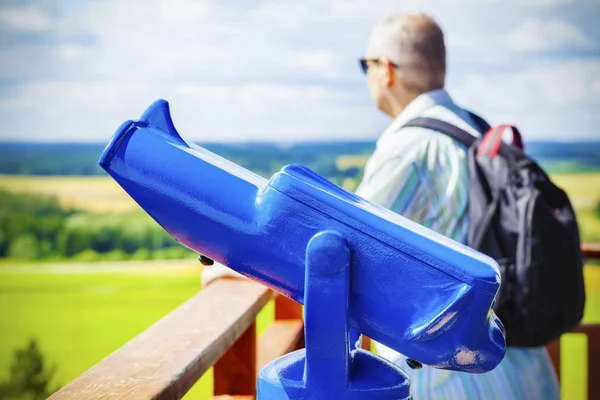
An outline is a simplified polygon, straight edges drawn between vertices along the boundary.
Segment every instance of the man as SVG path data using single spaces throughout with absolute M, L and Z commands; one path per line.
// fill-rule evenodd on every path
M 357 190 L 357 195 L 390 209 L 431 229 L 462 243 L 466 242 L 468 229 L 469 175 L 466 148 L 442 133 L 418 127 L 402 127 L 405 123 L 417 117 L 430 117 L 446 121 L 479 137 L 477 126 L 468 113 L 455 104 L 444 88 L 446 69 L 446 58 L 443 31 L 430 17 L 420 14 L 395 14 L 378 24 L 373 31 L 368 44 L 366 58 L 360 61 L 367 78 L 369 90 L 378 108 L 395 120 L 378 140 L 376 148 L 366 166 L 363 180 Z M 497 368 L 485 374 L 473 374 L 434 369 L 426 366 L 419 370 L 409 370 L 414 399 L 559 399 L 559 389 L 549 358 L 544 348 L 508 348 L 505 358 Z M 376 350 L 381 356 L 405 368 L 407 358 L 381 344 L 375 343 Z

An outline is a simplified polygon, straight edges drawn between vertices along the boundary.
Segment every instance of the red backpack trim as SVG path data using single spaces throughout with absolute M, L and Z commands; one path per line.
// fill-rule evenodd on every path
M 512 129 L 513 137 L 512 145 L 518 147 L 522 152 L 524 148 L 521 132 L 514 125 L 503 124 L 490 128 L 484 136 L 478 150 L 478 155 L 486 155 L 491 158 L 494 158 L 499 152 L 503 139 L 502 140 L 504 134 L 507 129 Z

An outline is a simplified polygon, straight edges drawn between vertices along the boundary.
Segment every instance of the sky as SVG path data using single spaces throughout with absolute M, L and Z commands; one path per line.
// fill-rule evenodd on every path
M 259 141 L 294 142 L 305 140 L 375 140 L 391 121 L 374 107 L 357 61 L 364 54 L 371 28 L 392 12 L 422 11 L 434 17 L 445 32 L 448 57 L 447 89 L 458 104 L 479 113 L 493 124 L 512 123 L 519 127 L 526 140 L 600 140 L 600 0 L 407 0 L 403 1 L 313 0 L 0 0 L 0 141 L 31 141 L 106 142 L 123 121 L 138 118 L 153 101 L 161 97 L 169 101 L 176 128 L 186 140 L 236 142 Z

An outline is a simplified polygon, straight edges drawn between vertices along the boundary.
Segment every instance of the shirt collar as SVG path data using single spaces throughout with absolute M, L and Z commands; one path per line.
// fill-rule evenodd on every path
M 394 133 L 403 125 L 409 121 L 419 116 L 425 110 L 433 106 L 439 105 L 452 104 L 453 101 L 448 93 L 445 89 L 441 88 L 442 89 L 436 89 L 425 93 L 418 96 L 414 99 L 403 109 L 381 136 L 378 141 L 379 142 L 386 137 Z

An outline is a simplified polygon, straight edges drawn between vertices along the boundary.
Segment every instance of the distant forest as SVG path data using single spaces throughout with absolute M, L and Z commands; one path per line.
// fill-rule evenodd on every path
M 341 174 L 336 165 L 337 158 L 342 155 L 351 155 L 370 154 L 374 148 L 374 143 L 356 142 L 301 144 L 287 146 L 264 143 L 236 144 L 199 144 L 203 147 L 267 178 L 287 164 L 296 163 L 305 165 L 327 177 L 335 177 Z M 21 175 L 60 175 L 77 176 L 106 175 L 97 163 L 98 159 L 104 148 L 102 144 L 39 144 L 17 143 L 0 143 L 0 174 Z M 357 175 L 359 171 L 353 170 L 353 174 Z
M 345 178 L 356 178 L 361 173 L 360 169 L 339 170 L 336 161 L 341 155 L 369 155 L 374 149 L 374 142 L 327 142 L 323 143 L 304 143 L 289 145 L 280 145 L 268 143 L 226 144 L 205 143 L 201 146 L 265 177 L 269 177 L 286 164 L 297 163 L 302 164 L 335 181 Z M 79 176 L 104 175 L 105 173 L 97 164 L 98 159 L 104 148 L 104 144 L 41 144 L 19 143 L 0 143 L 0 174 L 37 175 L 60 175 Z M 579 172 L 600 169 L 600 141 L 567 143 L 553 142 L 531 142 L 526 144 L 526 152 L 535 159 L 549 172 Z
M 193 253 L 179 244 L 164 230 L 142 211 L 107 215 L 90 213 L 61 207 L 56 198 L 36 194 L 14 193 L 0 190 L 0 258 L 7 257 L 14 259 L 34 260 L 45 259 L 55 260 L 70 259 L 85 262 L 103 260 L 118 260 L 129 259 L 136 260 L 181 258 L 188 257 Z
M 193 253 L 179 244 L 146 214 L 142 210 L 108 215 L 92 213 L 80 210 L 62 208 L 55 198 L 34 194 L 18 194 L 0 190 L 0 258 L 32 260 L 59 260 L 70 259 L 85 262 L 101 260 L 120 260 L 127 259 L 140 260 L 191 257 Z M 360 142 L 300 144 L 286 146 L 272 144 L 203 144 L 206 148 L 265 177 L 269 177 L 286 164 L 297 163 L 305 165 L 338 184 L 360 181 L 364 162 L 374 148 L 374 143 Z M 96 163 L 105 146 L 98 144 L 42 144 L 0 143 L 0 174 L 57 175 L 89 176 L 106 174 Z M 539 143 L 527 143 L 526 150 L 550 172 L 575 172 L 600 170 L 600 142 L 574 143 Z M 352 161 L 343 163 L 337 161 L 343 156 Z M 600 204 L 595 212 L 600 213 Z

